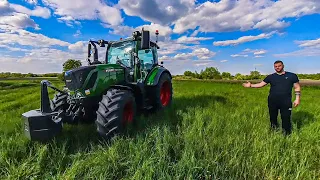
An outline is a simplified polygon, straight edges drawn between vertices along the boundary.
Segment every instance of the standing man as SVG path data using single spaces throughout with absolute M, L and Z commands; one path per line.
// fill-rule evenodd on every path
M 268 101 L 269 114 L 270 118 L 271 128 L 276 129 L 279 127 L 277 119 L 278 114 L 278 110 L 280 110 L 282 122 L 282 128 L 286 135 L 290 134 L 292 130 L 291 120 L 292 102 L 292 89 L 294 86 L 295 92 L 295 101 L 293 102 L 293 106 L 296 107 L 300 104 L 300 86 L 298 76 L 295 74 L 290 72 L 284 71 L 284 65 L 282 61 L 279 60 L 274 62 L 274 68 L 276 72 L 267 76 L 262 82 L 256 84 L 252 84 L 249 82 L 243 84 L 244 87 L 259 88 L 263 87 L 269 83 L 270 83 L 271 87 L 269 92 Z

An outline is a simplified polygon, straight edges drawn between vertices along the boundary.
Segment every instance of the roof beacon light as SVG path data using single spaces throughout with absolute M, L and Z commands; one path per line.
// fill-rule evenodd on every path
M 156 35 L 156 44 L 158 42 L 158 38 L 159 32 L 157 29 L 155 33 Z

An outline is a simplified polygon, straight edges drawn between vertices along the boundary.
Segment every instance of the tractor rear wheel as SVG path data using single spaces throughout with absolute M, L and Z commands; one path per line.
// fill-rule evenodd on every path
M 105 139 L 110 139 L 114 136 L 120 133 L 124 130 L 126 126 L 130 124 L 134 121 L 136 114 L 136 104 L 135 99 L 133 95 L 130 91 L 124 90 L 115 89 L 111 89 L 104 95 L 103 95 L 102 99 L 99 103 L 99 107 L 97 111 L 97 115 L 96 124 L 98 133 Z
M 173 94 L 172 88 L 172 84 L 171 79 L 168 73 L 163 73 L 160 78 L 159 82 L 158 83 L 154 88 L 151 94 L 150 94 L 155 111 L 156 110 L 162 109 L 170 105 L 171 105 L 172 99 L 172 92 Z

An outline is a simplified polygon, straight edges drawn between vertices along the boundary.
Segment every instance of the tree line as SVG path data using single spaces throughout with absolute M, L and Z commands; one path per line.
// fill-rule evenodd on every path
M 258 71 L 250 71 L 250 74 L 246 75 L 240 74 L 242 73 L 237 73 L 234 75 L 228 72 L 222 72 L 222 73 L 215 67 L 208 67 L 204 70 L 202 70 L 198 73 L 196 70 L 195 72 L 187 71 L 184 72 L 183 76 L 177 76 L 179 77 L 186 78 L 191 79 L 189 78 L 198 79 L 213 79 L 217 80 L 221 79 L 228 80 L 254 80 L 263 79 L 268 75 L 262 74 Z M 320 73 L 316 73 L 318 74 L 297 74 L 299 78 L 299 79 L 303 79 L 320 80 Z
M 61 73 L 47 73 L 43 74 L 27 73 L 20 73 L 2 72 L 0 74 L 0 78 L 23 78 L 40 77 L 56 77 L 62 80 L 63 80 L 64 75 L 64 71 L 65 72 L 72 69 L 82 66 L 82 64 L 80 60 L 69 59 L 62 65 L 63 67 L 63 72 Z
M 206 70 L 202 70 L 198 73 L 197 71 L 193 72 L 189 71 L 185 71 L 183 75 L 179 75 L 174 77 L 200 79 L 215 79 L 220 80 L 218 79 L 231 80 L 248 80 L 263 79 L 268 75 L 264 75 L 257 71 L 250 71 L 250 75 L 245 75 L 238 73 L 234 75 L 228 72 L 222 72 L 222 73 L 215 67 L 208 67 L 204 69 Z M 73 69 L 82 66 L 81 62 L 80 60 L 68 59 L 63 65 L 63 72 L 61 73 L 50 73 L 42 74 L 26 73 L 28 74 L 18 73 L 4 72 L 0 73 L 0 78 L 19 78 L 40 77 L 57 77 L 62 80 L 64 76 L 63 75 L 65 71 Z M 320 80 L 320 73 L 316 73 L 318 74 L 297 74 L 300 79 Z
M 22 78 L 39 77 L 59 77 L 57 76 L 61 73 L 49 73 L 41 74 L 27 73 L 23 74 L 25 73 L 17 73 L 5 72 L 1 72 L 0 74 L 0 78 Z

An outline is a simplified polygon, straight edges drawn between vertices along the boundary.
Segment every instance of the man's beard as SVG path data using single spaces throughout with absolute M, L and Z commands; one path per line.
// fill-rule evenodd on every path
M 278 71 L 277 69 L 276 72 L 278 73 L 282 73 L 283 72 L 283 68 Z

